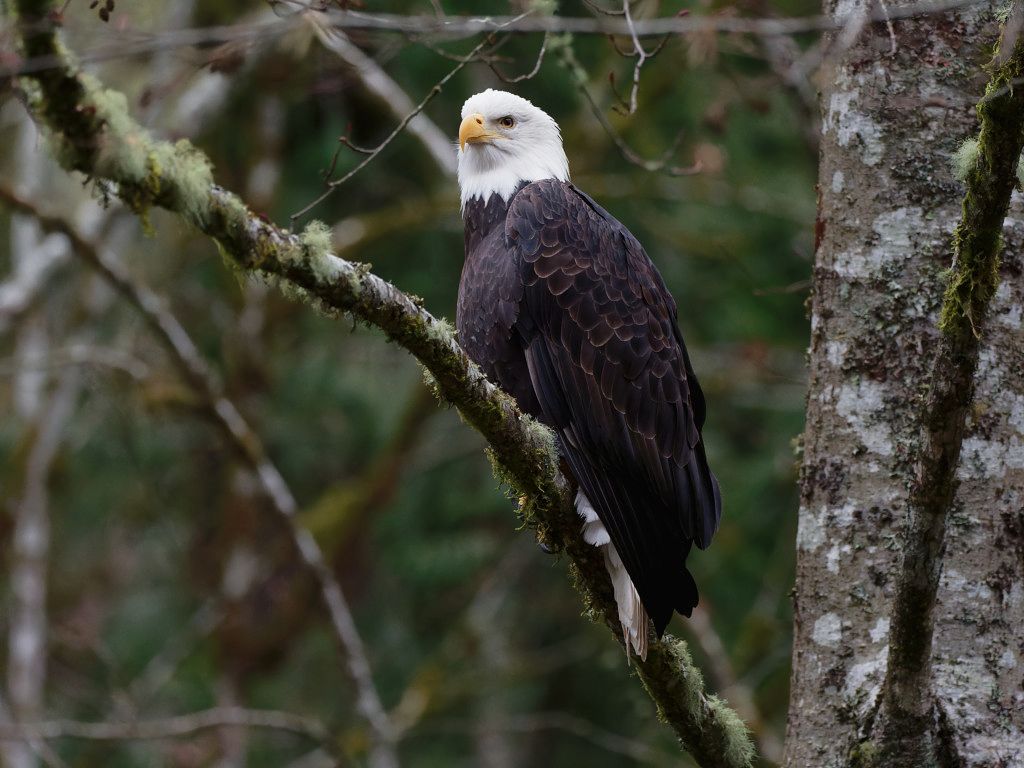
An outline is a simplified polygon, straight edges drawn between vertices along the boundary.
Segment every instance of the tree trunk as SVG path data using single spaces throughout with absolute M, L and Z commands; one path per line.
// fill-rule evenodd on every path
M 943 289 L 942 272 L 951 265 L 951 234 L 960 215 L 964 189 L 953 177 L 950 160 L 960 143 L 977 131 L 974 107 L 986 87 L 984 69 L 999 33 L 991 7 L 979 7 L 894 24 L 894 41 L 885 24 L 872 25 L 821 74 L 823 120 L 808 403 L 799 520 L 792 689 L 785 756 L 786 766 L 850 766 L 872 762 L 864 741 L 874 723 L 885 667 L 895 577 L 900 567 L 909 490 L 920 441 L 923 395 L 928 385 Z M 937 599 L 926 719 L 934 762 L 942 766 L 1024 766 L 1024 282 L 1021 278 L 1024 209 L 1015 195 L 1005 226 L 1001 285 L 983 327 L 974 407 L 968 422 L 957 474 L 960 483 L 949 519 Z M 847 14 L 851 4 L 828 2 L 825 12 Z

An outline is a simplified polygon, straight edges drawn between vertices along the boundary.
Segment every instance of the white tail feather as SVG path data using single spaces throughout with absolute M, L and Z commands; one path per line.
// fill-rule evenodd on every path
M 632 653 L 646 661 L 648 646 L 647 624 L 648 617 L 637 592 L 605 528 L 589 500 L 582 492 L 578 491 L 576 499 L 577 512 L 583 520 L 582 534 L 586 542 L 601 549 L 612 584 L 627 653 Z

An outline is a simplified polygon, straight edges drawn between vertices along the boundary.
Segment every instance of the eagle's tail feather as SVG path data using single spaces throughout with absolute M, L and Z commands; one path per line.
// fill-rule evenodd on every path
M 584 522 L 582 533 L 586 542 L 601 549 L 612 584 L 627 655 L 634 654 L 645 661 L 648 648 L 648 616 L 638 593 L 619 555 L 611 541 L 608 533 L 589 500 L 580 490 L 577 494 L 576 505 L 578 513 Z
M 603 547 L 605 563 L 611 578 L 626 650 L 629 657 L 631 651 L 642 660 L 646 661 L 648 646 L 648 637 L 647 632 L 648 616 L 637 592 L 614 546 L 610 543 Z

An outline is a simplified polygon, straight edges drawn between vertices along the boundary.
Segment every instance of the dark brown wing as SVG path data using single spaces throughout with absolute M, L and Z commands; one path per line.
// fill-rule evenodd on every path
M 707 465 L 700 433 L 705 413 L 704 397 L 691 368 L 676 321 L 676 306 L 652 262 L 634 237 L 614 218 L 570 184 L 549 180 L 528 185 L 515 196 L 506 219 L 506 243 L 519 265 L 525 290 L 517 327 L 524 346 L 532 384 L 546 420 L 557 432 L 576 480 L 595 506 L 660 635 L 675 609 L 688 616 L 697 602 L 697 589 L 684 564 L 692 542 L 706 548 L 719 524 L 721 505 L 717 482 Z

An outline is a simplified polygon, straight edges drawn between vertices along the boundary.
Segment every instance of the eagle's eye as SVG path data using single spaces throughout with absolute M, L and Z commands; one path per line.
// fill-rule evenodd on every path
M 498 119 L 498 124 L 502 127 L 508 129 L 512 128 L 515 124 L 515 120 L 511 115 L 507 115 Z

